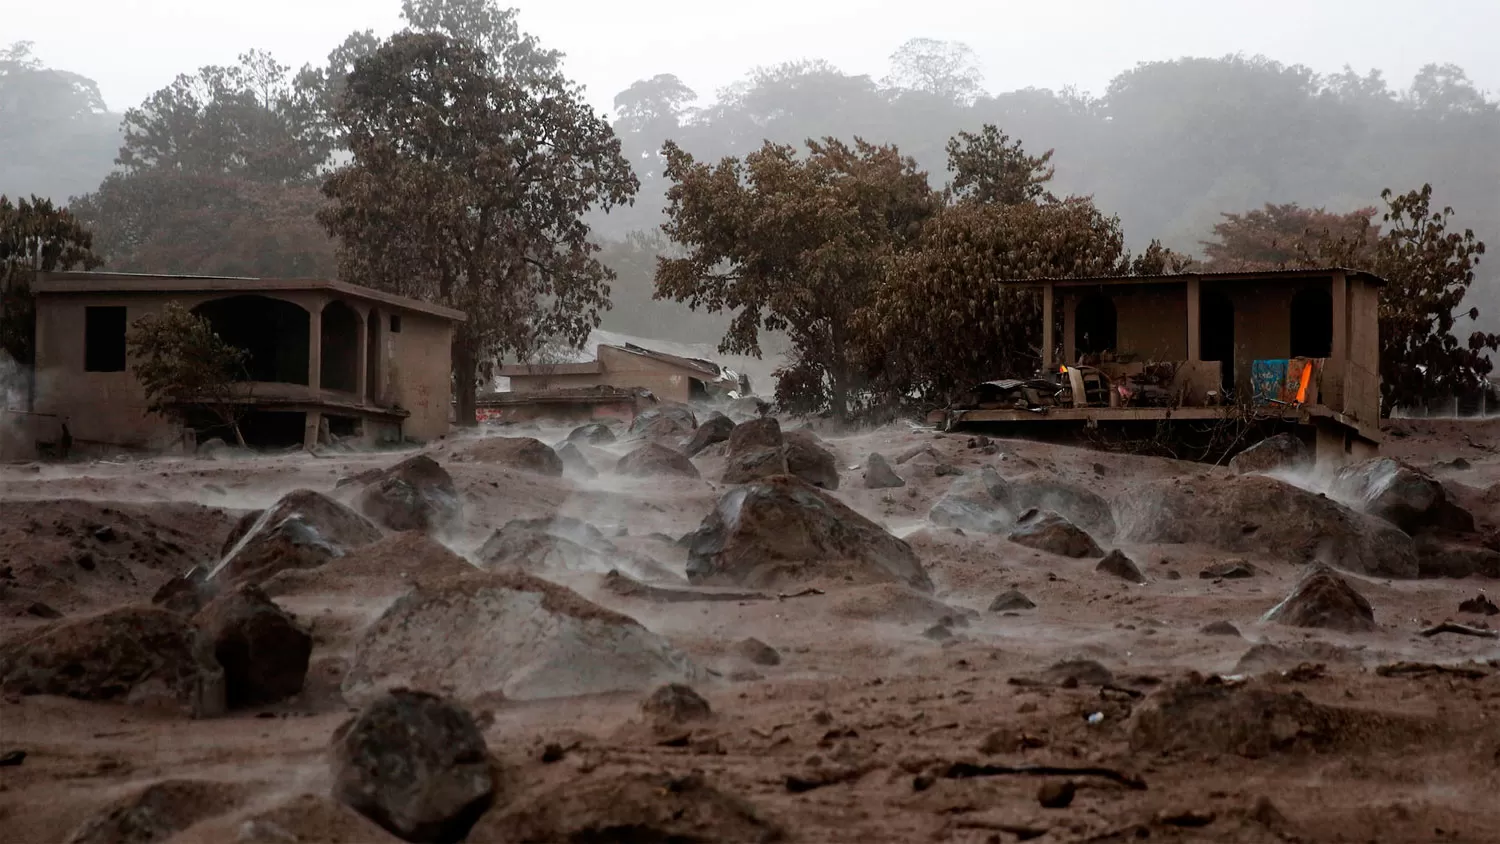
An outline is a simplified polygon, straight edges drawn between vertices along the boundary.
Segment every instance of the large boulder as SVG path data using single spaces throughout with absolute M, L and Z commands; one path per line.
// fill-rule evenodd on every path
M 33 632 L 0 646 L 0 690 L 8 694 L 65 696 L 83 700 L 166 706 L 199 717 L 221 714 L 225 707 L 224 673 L 215 659 L 208 641 L 180 614 L 153 607 L 130 607 L 63 622 Z
M 540 441 L 529 437 L 487 437 L 467 444 L 455 452 L 452 459 L 456 462 L 469 462 L 501 466 L 550 477 L 561 477 L 564 467 L 562 461 L 555 451 Z
M 379 696 L 363 708 L 355 719 L 336 732 L 330 750 L 334 797 L 408 842 L 460 842 L 494 801 L 495 777 L 485 740 L 471 715 L 458 705 L 430 693 L 401 689 Z
M 209 643 L 224 672 L 226 703 L 230 709 L 274 703 L 301 692 L 305 679 L 312 647 L 312 636 L 256 586 L 246 585 L 219 595 L 197 614 L 193 622 Z
M 699 670 L 671 645 L 630 618 L 598 606 L 566 588 L 519 571 L 474 574 L 418 586 L 392 604 L 363 634 L 343 686 L 345 698 L 359 704 L 387 689 L 405 687 L 437 689 L 461 699 L 490 698 L 531 700 L 644 689 L 666 682 L 699 679 Z
M 1313 454 L 1301 439 L 1290 433 L 1282 433 L 1267 438 L 1251 446 L 1233 457 L 1229 463 L 1229 468 L 1237 474 L 1266 473 L 1278 471 L 1291 471 L 1308 467 L 1313 461 Z
M 355 500 L 356 509 L 374 522 L 394 531 L 417 530 L 432 533 L 440 533 L 462 526 L 464 507 L 453 479 L 443 467 L 427 455 L 416 455 L 373 475 Z
M 1007 537 L 1010 541 L 1023 546 L 1064 557 L 1077 558 L 1102 556 L 1104 552 L 1089 534 L 1060 515 L 1052 511 L 1034 510 L 1026 513 L 1017 521 L 1015 527 Z
M 786 460 L 787 473 L 800 478 L 813 486 L 827 490 L 837 490 L 840 482 L 837 459 L 810 431 L 798 430 L 785 433 L 782 450 Z
M 736 426 L 733 420 L 721 414 L 716 414 L 707 419 L 697 427 L 691 438 L 682 450 L 690 457 L 697 455 L 712 445 L 728 441 Z
M 775 417 L 764 417 L 742 423 L 733 430 L 728 440 L 727 452 L 731 455 L 737 455 L 769 448 L 778 448 L 785 443 L 779 422 Z
M 362 516 L 327 496 L 308 490 L 299 490 L 289 493 L 262 514 L 234 548 L 209 572 L 208 579 L 220 587 L 241 582 L 258 583 L 280 571 L 296 568 L 313 568 L 381 539 L 381 532 Z
M 797 431 L 783 434 L 778 421 L 773 417 L 765 417 L 740 424 L 732 433 L 728 441 L 726 465 L 722 479 L 726 484 L 741 484 L 782 475 L 793 475 L 814 486 L 825 489 L 837 489 L 839 484 L 837 460 L 809 431 Z
M 928 592 L 933 586 L 911 546 L 824 492 L 792 476 L 776 476 L 727 491 L 699 528 L 684 540 L 689 547 L 688 578 L 695 583 L 764 587 L 780 583 L 849 576 L 857 582 L 898 581 Z
M 579 427 L 570 432 L 567 438 L 567 442 L 576 444 L 603 445 L 615 442 L 617 438 L 613 430 L 608 424 L 601 422 L 592 422 Z
M 618 548 L 593 525 L 571 517 L 559 516 L 550 518 L 514 519 L 494 532 L 474 555 L 485 569 L 496 571 L 516 568 L 535 573 L 550 571 L 594 572 L 604 574 L 621 566 L 622 560 L 631 556 Z
M 564 466 L 565 472 L 571 476 L 579 478 L 590 479 L 597 477 L 598 472 L 575 442 L 566 442 L 555 450 Z
M 1234 477 L 1202 477 L 1149 480 L 1134 484 L 1117 508 L 1122 542 L 1149 544 L 1201 544 L 1232 553 L 1262 552 L 1301 562 L 1321 561 L 1349 571 L 1375 576 L 1413 578 L 1419 574 L 1415 546 L 1410 537 L 1387 522 L 1357 513 L 1329 498 L 1265 475 L 1247 475 Z
M 986 468 L 982 471 L 963 474 L 951 483 L 948 490 L 931 508 L 927 517 L 933 524 L 965 531 L 996 534 L 1004 533 L 1013 523 L 1014 515 L 1001 506 L 993 489 L 999 482 L 999 475 L 992 469 Z
M 1469 532 L 1474 530 L 1474 517 L 1466 510 L 1449 500 L 1443 484 L 1415 467 L 1388 457 L 1381 457 L 1344 467 L 1335 478 L 1330 489 L 1331 495 L 1356 509 L 1390 522 L 1409 534 L 1430 530 Z
M 883 455 L 873 451 L 867 459 L 862 475 L 863 486 L 867 489 L 887 489 L 904 487 L 906 482 L 893 468 Z
M 678 403 L 662 403 L 635 416 L 630 426 L 629 433 L 651 439 L 677 439 L 691 435 L 698 426 L 696 417 L 688 406 Z
M 1419 573 L 1422 578 L 1461 578 L 1476 575 L 1492 578 L 1500 578 L 1500 553 L 1483 546 L 1459 542 L 1430 535 L 1423 535 L 1417 540 Z
M 672 476 L 697 479 L 701 477 L 696 467 L 687 456 L 678 451 L 655 442 L 648 442 L 620 458 L 615 467 L 618 474 L 635 477 Z
M 1332 629 L 1347 632 L 1362 632 L 1375 630 L 1373 610 L 1367 599 L 1356 591 L 1344 577 L 1324 566 L 1317 566 L 1303 577 L 1286 598 L 1266 613 L 1265 620 L 1295 627 Z

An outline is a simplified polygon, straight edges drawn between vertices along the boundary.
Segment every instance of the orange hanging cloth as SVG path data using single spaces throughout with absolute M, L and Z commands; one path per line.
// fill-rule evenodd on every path
M 1305 364 L 1301 375 L 1299 387 L 1296 399 L 1298 405 L 1306 403 L 1306 397 L 1314 364 L 1310 361 Z

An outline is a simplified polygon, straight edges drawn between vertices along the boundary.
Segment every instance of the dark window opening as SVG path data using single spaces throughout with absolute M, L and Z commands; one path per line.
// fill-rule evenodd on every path
M 320 388 L 352 393 L 358 393 L 358 361 L 359 355 L 358 340 L 360 317 L 351 307 L 335 300 L 324 307 L 321 319 L 321 370 Z
M 304 413 L 297 412 L 256 410 L 248 413 L 239 419 L 239 427 L 247 446 L 254 448 L 282 448 L 301 445 L 304 440 L 306 418 Z M 233 445 L 235 441 L 233 429 L 219 417 L 202 409 L 191 409 L 185 422 L 194 431 L 197 441 L 201 444 L 215 437 Z
M 1331 356 L 1333 333 L 1333 311 L 1331 293 L 1327 288 L 1304 288 L 1293 297 L 1290 310 L 1290 357 L 1327 358 Z
M 120 372 L 126 370 L 126 331 L 127 311 L 126 307 L 85 307 L 85 372 Z
M 1075 353 L 1080 359 L 1087 355 L 1095 355 L 1117 349 L 1117 311 L 1111 299 L 1101 294 L 1091 294 L 1079 302 L 1075 314 L 1075 332 L 1074 343 Z
M 1205 361 L 1217 361 L 1221 363 L 1221 388 L 1226 396 L 1232 392 L 1235 378 L 1234 339 L 1234 311 L 1232 303 L 1226 295 L 1216 290 L 1203 290 L 1200 296 L 1200 335 L 1199 342 L 1201 359 Z
M 400 333 L 402 329 L 401 316 L 398 314 L 391 314 L 389 321 L 389 329 L 391 333 Z
M 380 350 L 381 346 L 380 331 L 381 321 L 377 312 L 372 309 L 367 318 L 366 363 L 366 400 L 372 403 L 379 403 L 381 396 Z
M 240 295 L 209 301 L 195 308 L 194 312 L 206 318 L 222 340 L 248 353 L 243 380 L 307 385 L 309 376 L 310 314 L 302 307 L 287 301 L 256 295 Z
M 327 422 L 330 435 L 343 438 L 357 436 L 360 431 L 360 423 L 357 417 L 327 415 L 323 417 Z
M 695 378 L 689 378 L 689 399 L 693 401 L 707 401 L 710 397 L 704 382 Z

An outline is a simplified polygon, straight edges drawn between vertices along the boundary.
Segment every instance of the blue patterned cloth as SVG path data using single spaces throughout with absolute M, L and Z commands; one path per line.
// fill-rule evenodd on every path
M 1254 404 L 1266 404 L 1279 399 L 1287 378 L 1289 359 L 1279 360 L 1256 360 L 1252 362 L 1252 394 Z

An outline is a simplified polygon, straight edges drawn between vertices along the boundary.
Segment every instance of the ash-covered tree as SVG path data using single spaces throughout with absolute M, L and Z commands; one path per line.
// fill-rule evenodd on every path
M 132 372 L 142 386 L 148 400 L 148 411 L 168 417 L 187 428 L 204 415 L 212 417 L 231 432 L 238 446 L 246 444 L 239 424 L 249 408 L 246 365 L 248 353 L 223 341 L 213 329 L 209 321 L 176 303 L 168 303 L 162 313 L 143 317 L 134 322 L 127 338 L 127 348 Z
M 479 364 L 501 356 L 524 359 L 544 341 L 559 339 L 576 348 L 582 345 L 608 303 L 612 273 L 598 261 L 584 214 L 629 202 L 638 184 L 610 127 L 557 68 L 557 56 L 514 30 L 508 13 L 481 18 L 482 45 L 438 32 L 402 32 L 356 63 L 336 112 L 353 159 L 327 179 L 323 193 L 334 202 L 319 218 L 339 242 L 340 277 L 463 310 L 469 318 L 455 333 L 452 358 L 459 424 L 474 424 Z M 468 33 L 446 5 L 468 8 L 473 3 L 406 4 L 413 24 L 429 20 Z
M 31 286 L 37 273 L 96 268 L 102 263 L 92 250 L 92 234 L 68 209 L 55 207 L 51 201 L 33 196 L 15 201 L 0 193 L 0 354 L 23 366 L 28 366 L 34 362 L 35 314 Z
M 883 82 L 889 88 L 920 92 L 965 105 L 972 103 L 982 92 L 983 75 L 975 52 L 966 44 L 926 38 L 913 38 L 903 43 L 891 56 L 891 73 Z
M 809 154 L 800 157 L 794 147 L 769 143 L 742 159 L 726 158 L 715 164 L 701 163 L 672 143 L 664 148 L 670 187 L 664 232 L 684 253 L 658 259 L 656 297 L 686 302 L 691 308 L 734 315 L 719 348 L 726 353 L 761 354 L 762 332 L 784 332 L 792 347 L 792 365 L 778 373 L 778 400 L 790 410 L 807 413 L 828 409 L 843 417 L 863 366 L 854 339 L 854 315 L 869 304 L 883 280 L 887 262 L 914 241 L 942 203 L 922 170 L 892 147 L 856 140 L 853 146 L 832 138 L 808 142 Z
M 961 132 L 949 140 L 947 146 L 948 170 L 953 176 L 949 189 L 950 197 L 953 201 L 997 205 L 1010 205 L 1039 201 L 1048 197 L 1045 184 L 1053 178 L 1056 169 L 1049 165 L 1054 151 L 1049 150 L 1039 156 L 1028 155 L 1019 139 L 1013 140 L 993 124 L 985 124 L 979 133 Z
M 1376 208 L 1370 207 L 1343 214 L 1329 212 L 1323 208 L 1304 208 L 1295 203 L 1268 204 L 1263 208 L 1242 213 L 1225 213 L 1213 230 L 1214 239 L 1202 242 L 1206 271 L 1252 271 L 1302 266 L 1310 254 L 1315 254 L 1324 240 L 1360 240 L 1377 212 Z M 1361 256 L 1358 263 L 1363 263 L 1367 256 Z
M 1473 394 L 1485 388 L 1485 378 L 1494 367 L 1487 353 L 1500 349 L 1500 336 L 1478 330 L 1474 324 L 1480 317 L 1478 307 L 1463 308 L 1486 245 L 1470 230 L 1450 231 L 1454 209 L 1432 207 L 1432 186 L 1424 184 L 1420 189 L 1397 195 L 1388 189 L 1381 193 L 1387 207 L 1381 218 L 1383 226 L 1367 225 L 1356 234 L 1324 238 L 1306 263 L 1344 266 L 1372 271 L 1386 280 L 1379 306 L 1382 410 L 1387 416 L 1394 407 L 1420 405 L 1432 400 Z

